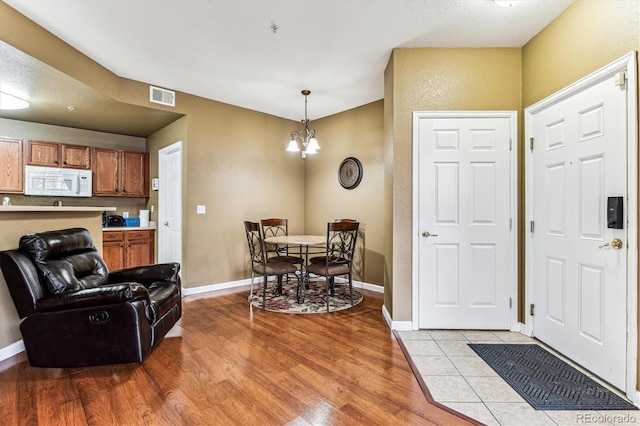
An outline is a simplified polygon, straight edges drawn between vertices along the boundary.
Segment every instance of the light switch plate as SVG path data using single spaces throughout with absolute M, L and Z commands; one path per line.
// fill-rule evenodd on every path
M 205 214 L 206 212 L 206 206 L 204 205 L 197 205 L 197 209 L 196 213 L 199 214 Z

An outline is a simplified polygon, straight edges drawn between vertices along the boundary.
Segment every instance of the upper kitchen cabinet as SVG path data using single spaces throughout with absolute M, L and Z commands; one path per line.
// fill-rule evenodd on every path
M 23 158 L 23 143 L 22 139 L 4 138 L 0 138 L 0 193 L 21 193 L 24 191 L 23 180 L 24 167 Z
M 26 163 L 29 165 L 83 169 L 91 169 L 91 148 L 86 146 L 61 144 L 53 142 L 28 140 L 26 150 Z
M 122 194 L 125 196 L 137 196 L 148 197 L 149 195 L 147 182 L 149 173 L 149 158 L 148 154 L 139 152 L 125 152 L 124 150 L 121 154 L 121 162 Z
M 147 153 L 123 151 L 98 148 L 94 148 L 93 151 L 94 176 L 93 181 L 93 194 L 99 196 L 117 196 L 140 197 L 148 197 L 148 190 L 149 158 Z

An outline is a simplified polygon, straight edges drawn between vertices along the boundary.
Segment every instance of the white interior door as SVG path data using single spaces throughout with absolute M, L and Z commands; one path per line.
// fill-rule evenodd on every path
M 181 142 L 177 142 L 159 151 L 159 191 L 158 256 L 159 263 L 172 262 L 181 262 L 182 256 L 182 164 Z
M 628 202 L 627 173 L 627 102 L 626 85 L 616 84 L 616 75 L 612 73 L 579 91 L 532 114 L 530 135 L 533 139 L 533 150 L 531 154 L 532 179 L 527 189 L 533 191 L 531 207 L 533 224 L 531 265 L 534 302 L 533 335 L 619 388 L 624 389 L 626 370 L 627 294 L 627 213 L 624 207 L 623 229 L 608 229 L 607 210 L 607 197 L 622 196 L 626 207 Z M 603 245 L 615 239 L 622 241 L 621 249 Z
M 511 146 L 516 134 L 516 112 L 496 116 L 486 113 L 452 113 L 451 117 L 433 117 L 428 113 L 414 113 L 414 137 L 418 137 L 414 149 L 418 157 L 417 183 L 418 213 L 417 269 L 419 304 L 419 328 L 491 329 L 510 329 L 516 265 L 514 216 L 515 184 Z

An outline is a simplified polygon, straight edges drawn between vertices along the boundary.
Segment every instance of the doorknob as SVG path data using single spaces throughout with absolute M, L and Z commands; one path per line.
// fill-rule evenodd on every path
M 423 231 L 422 234 L 422 236 L 426 238 L 432 236 L 438 236 L 438 234 L 432 234 L 428 231 Z
M 169 222 L 167 221 L 163 224 L 168 227 L 169 226 Z
M 620 239 L 616 238 L 611 241 L 601 245 L 598 247 L 601 249 L 605 247 L 612 247 L 615 249 L 621 249 L 623 245 L 623 243 Z

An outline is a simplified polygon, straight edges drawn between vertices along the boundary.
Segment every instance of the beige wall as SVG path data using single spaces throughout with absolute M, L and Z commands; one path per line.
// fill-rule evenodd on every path
M 520 113 L 521 105 L 520 95 L 521 83 L 521 49 L 418 49 L 400 48 L 393 51 L 393 60 L 387 68 L 386 82 L 393 87 L 392 116 L 385 116 L 385 125 L 392 128 L 392 135 L 388 136 L 386 144 L 392 143 L 391 151 L 386 156 L 392 164 L 393 177 L 391 183 L 386 185 L 391 187 L 391 206 L 385 207 L 392 215 L 391 234 L 384 237 L 391 239 L 392 245 L 385 254 L 387 262 L 391 262 L 392 272 L 384 288 L 392 293 L 392 306 L 387 308 L 394 321 L 411 321 L 412 317 L 412 181 L 412 111 L 481 110 L 514 110 Z
M 384 177 L 383 100 L 311 122 L 316 131 L 321 148 L 318 154 L 302 160 L 299 153 L 286 153 L 305 163 L 304 214 L 305 233 L 325 235 L 327 222 L 340 218 L 348 218 L 357 219 L 360 223 L 360 242 L 356 259 L 354 279 L 372 284 L 383 286 L 384 256 L 383 210 L 384 196 L 381 190 Z M 338 169 L 341 162 L 348 157 L 356 157 L 363 165 L 363 177 L 361 182 L 355 189 L 349 190 L 343 188 L 338 181 Z
M 384 73 L 384 182 L 383 186 L 384 202 L 384 222 L 383 229 L 385 238 L 384 243 L 384 270 L 383 274 L 384 280 L 384 306 L 393 319 L 393 242 L 393 183 L 394 138 L 395 126 L 394 114 L 395 110 L 394 81 L 394 54 L 392 53 Z
M 304 227 L 304 203 L 301 195 L 304 190 L 303 164 L 298 159 L 287 156 L 285 150 L 292 122 L 268 115 L 194 97 L 188 112 L 187 181 L 187 192 L 183 211 L 186 225 L 184 259 L 189 287 L 244 279 L 249 276 L 248 259 L 248 250 L 242 222 L 246 220 L 256 221 L 269 217 L 285 217 L 289 219 L 290 232 L 301 232 Z M 196 215 L 196 205 L 206 205 L 207 215 Z
M 523 47 L 523 104 L 525 108 L 606 65 L 632 51 L 640 49 L 640 3 L 636 0 L 625 1 L 595 0 L 578 0 L 555 20 Z

